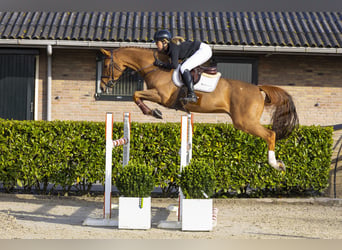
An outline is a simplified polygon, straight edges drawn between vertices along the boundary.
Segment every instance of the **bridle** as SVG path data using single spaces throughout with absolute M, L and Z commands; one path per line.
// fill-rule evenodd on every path
M 101 82 L 108 88 L 113 88 L 115 85 L 117 81 L 117 80 L 114 79 L 114 69 L 118 70 L 119 72 L 123 73 L 123 71 L 120 67 L 114 60 L 114 50 L 111 50 L 111 54 L 110 58 L 108 57 L 104 58 L 106 59 L 110 59 L 109 71 L 109 75 L 101 75 Z M 142 67 L 131 73 L 132 75 L 143 70 L 152 66 L 154 65 L 152 64 Z M 157 67 L 156 67 L 154 68 L 146 73 L 145 72 L 145 76 L 148 74 L 160 69 Z M 156 52 L 155 50 L 154 53 L 154 58 L 157 59 Z M 107 82 L 107 83 L 102 79 L 104 78 L 109 79 Z
M 114 69 L 119 70 L 117 71 L 123 72 L 123 71 L 120 67 L 114 60 L 114 52 L 115 51 L 111 50 L 111 58 L 107 57 L 104 59 L 110 59 L 109 71 L 109 75 L 101 75 L 101 82 L 108 88 L 113 88 L 116 82 L 116 81 L 114 78 Z M 109 79 L 107 82 L 107 84 L 103 79 L 103 78 L 107 78 Z

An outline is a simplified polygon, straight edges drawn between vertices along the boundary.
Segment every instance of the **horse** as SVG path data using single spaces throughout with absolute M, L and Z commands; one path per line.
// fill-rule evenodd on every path
M 242 131 L 261 138 L 268 144 L 268 164 L 279 171 L 286 171 L 286 166 L 281 160 L 277 160 L 275 156 L 275 146 L 276 140 L 284 139 L 288 137 L 298 124 L 298 118 L 293 100 L 290 94 L 281 88 L 270 85 L 256 85 L 238 80 L 220 78 L 214 91 L 209 93 L 196 91 L 198 98 L 197 103 L 180 103 L 179 98 L 182 88 L 177 87 L 172 80 L 172 74 L 174 70 L 168 70 L 158 67 L 153 64 L 156 57 L 164 61 L 168 59 L 164 54 L 160 53 L 155 49 L 136 47 L 122 47 L 112 50 L 100 49 L 104 56 L 104 65 L 101 78 L 101 90 L 112 87 L 126 69 L 128 67 L 137 72 L 142 76 L 147 86 L 147 90 L 135 91 L 133 95 L 133 100 L 141 110 L 143 114 L 152 116 L 156 118 L 162 118 L 162 113 L 157 109 L 152 110 L 142 101 L 146 100 L 157 103 L 165 107 L 172 109 L 179 109 L 187 112 L 210 113 L 225 113 L 229 115 L 235 128 Z M 269 129 L 259 123 L 265 106 L 269 106 L 274 107 L 271 119 L 272 129 Z

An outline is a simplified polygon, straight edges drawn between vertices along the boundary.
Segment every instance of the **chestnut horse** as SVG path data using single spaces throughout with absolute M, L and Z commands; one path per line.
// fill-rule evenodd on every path
M 163 55 L 152 49 L 133 47 L 124 47 L 113 50 L 109 50 L 101 49 L 101 52 L 105 55 L 103 73 L 101 80 L 101 89 L 112 87 L 122 74 L 127 67 L 140 73 L 144 79 L 148 90 L 139 91 L 135 91 L 133 97 L 134 101 L 145 115 L 150 115 L 157 118 L 163 118 L 161 113 L 158 109 L 151 110 L 142 100 L 146 100 L 157 103 L 167 108 L 180 109 L 188 112 L 211 113 L 225 113 L 231 116 L 234 127 L 247 133 L 260 137 L 265 140 L 268 146 L 268 161 L 271 166 L 278 170 L 285 171 L 285 164 L 281 161 L 276 159 L 274 150 L 276 139 L 282 139 L 288 137 L 298 123 L 298 119 L 295 106 L 291 96 L 284 90 L 278 87 L 266 85 L 262 86 L 257 86 L 243 81 L 220 78 L 216 88 L 213 92 L 209 93 L 196 91 L 196 94 L 199 98 L 197 103 L 180 104 L 179 97 L 181 89 L 174 84 L 172 80 L 172 76 L 173 70 L 166 70 L 152 65 L 156 57 L 165 61 L 167 58 Z M 274 106 L 272 121 L 272 130 L 265 127 L 260 124 L 260 119 L 265 106 Z

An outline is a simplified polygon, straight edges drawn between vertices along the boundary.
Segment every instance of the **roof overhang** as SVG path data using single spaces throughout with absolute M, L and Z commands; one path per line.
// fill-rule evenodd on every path
M 62 40 L 38 40 L 16 39 L 0 39 L 0 46 L 7 47 L 27 47 L 44 48 L 49 45 L 55 48 L 73 48 L 71 49 L 79 48 L 77 49 L 85 48 L 89 49 L 110 48 L 116 48 L 121 47 L 134 46 L 148 48 L 156 48 L 155 43 L 129 42 L 117 42 L 95 41 L 84 41 Z M 245 53 L 272 54 L 314 54 L 337 55 L 342 55 L 342 48 L 326 48 L 304 47 L 296 47 L 274 46 L 262 46 L 240 45 L 210 45 L 215 52 Z
M 212 48 L 217 51 L 224 51 L 237 52 L 242 53 L 240 52 L 251 53 L 255 53 L 278 54 L 315 54 L 342 55 L 342 49 L 340 48 L 325 48 L 303 47 L 294 47 L 272 46 L 261 46 L 239 45 L 213 45 Z

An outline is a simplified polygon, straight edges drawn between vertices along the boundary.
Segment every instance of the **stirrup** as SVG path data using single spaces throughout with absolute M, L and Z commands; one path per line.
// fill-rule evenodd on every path
M 196 103 L 198 99 L 198 97 L 193 93 L 194 94 L 190 94 L 186 97 L 181 98 L 180 97 L 181 101 L 183 101 L 187 103 Z

